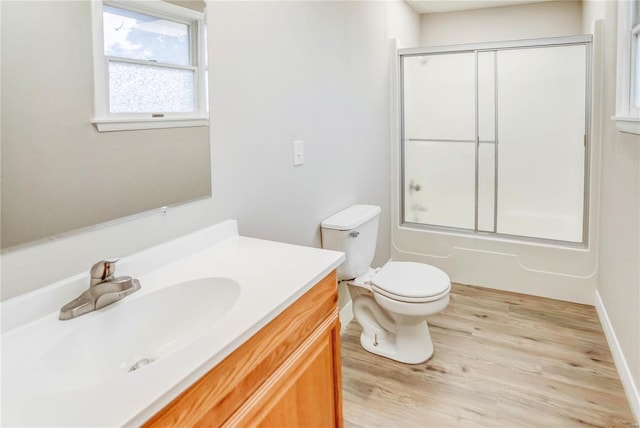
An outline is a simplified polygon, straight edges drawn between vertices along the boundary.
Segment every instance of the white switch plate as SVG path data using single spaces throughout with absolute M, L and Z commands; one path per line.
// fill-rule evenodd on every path
M 298 141 L 294 141 L 293 144 L 293 157 L 294 155 L 293 164 L 295 166 L 299 166 L 304 164 L 304 141 L 300 140 Z

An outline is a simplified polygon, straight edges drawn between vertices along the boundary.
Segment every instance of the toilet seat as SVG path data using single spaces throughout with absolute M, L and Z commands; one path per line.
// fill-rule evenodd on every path
M 371 287 L 373 291 L 393 300 L 410 303 L 421 303 L 434 301 L 442 298 L 450 292 L 451 284 L 448 275 L 438 268 L 423 263 L 407 262 L 389 262 L 371 277 Z

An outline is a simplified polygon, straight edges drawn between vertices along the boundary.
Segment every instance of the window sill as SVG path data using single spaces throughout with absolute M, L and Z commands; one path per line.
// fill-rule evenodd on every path
M 200 127 L 209 126 L 209 118 L 192 118 L 184 119 L 180 118 L 172 119 L 162 119 L 93 119 L 92 121 L 99 133 L 100 132 L 125 131 L 132 130 L 160 129 L 169 128 Z
M 622 132 L 640 135 L 640 118 L 636 117 L 631 117 L 613 116 L 612 119 L 615 120 L 618 130 Z

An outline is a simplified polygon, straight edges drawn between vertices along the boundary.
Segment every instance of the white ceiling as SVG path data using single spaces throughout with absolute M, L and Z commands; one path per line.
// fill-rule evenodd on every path
M 518 5 L 532 3 L 537 3 L 545 1 L 555 1 L 553 0 L 405 0 L 411 7 L 419 13 L 431 13 L 448 12 L 464 10 L 487 8 Z

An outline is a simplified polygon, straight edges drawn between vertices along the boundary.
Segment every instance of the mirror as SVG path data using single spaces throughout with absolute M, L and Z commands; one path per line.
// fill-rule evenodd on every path
M 130 215 L 211 196 L 209 126 L 106 132 L 98 132 L 92 122 L 94 106 L 94 92 L 91 2 L 77 1 L 3 1 L 1 5 L 1 202 L 1 245 L 3 249 L 84 228 Z M 172 2 L 203 11 L 204 1 Z

